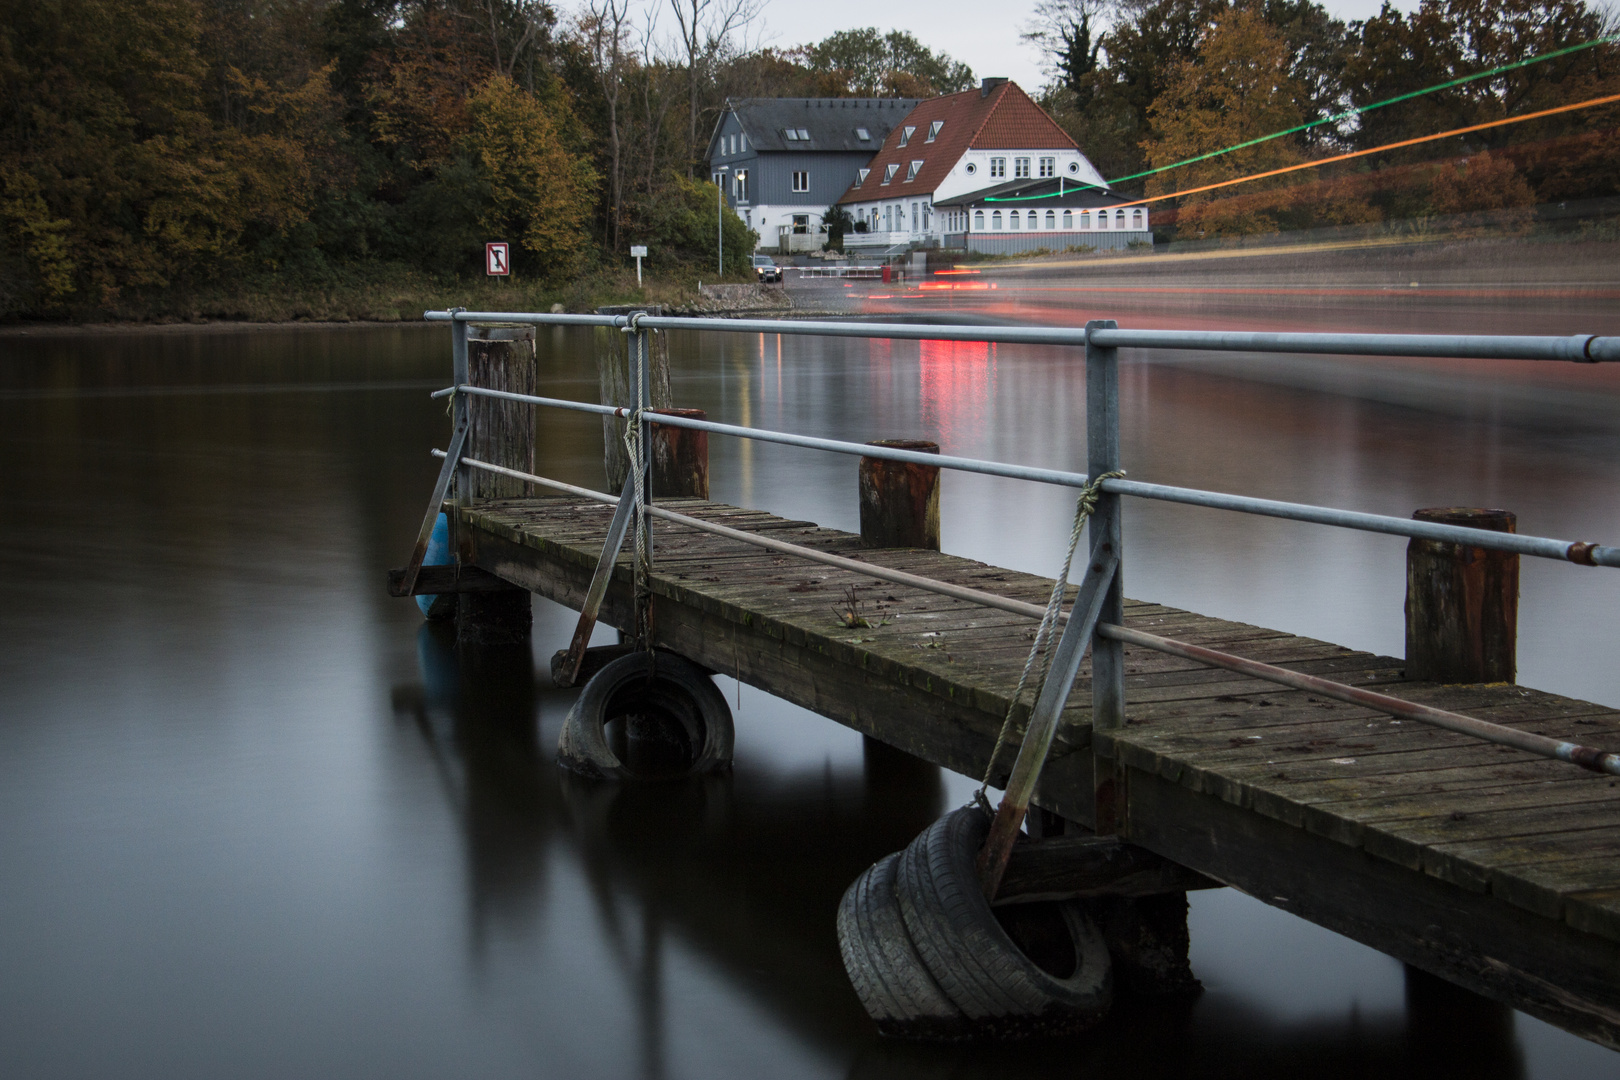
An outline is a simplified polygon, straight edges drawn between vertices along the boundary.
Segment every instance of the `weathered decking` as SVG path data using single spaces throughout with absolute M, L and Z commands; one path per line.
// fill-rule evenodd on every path
M 1611 1047 L 1620 1048 L 1620 789 L 1612 778 L 1164 655 L 1127 647 L 1127 726 L 1091 744 L 1088 670 L 1083 668 L 1035 801 L 1068 819 L 1093 823 L 1093 755 L 1126 768 L 1124 836 L 1143 847 L 1355 939 Z M 655 522 L 654 637 L 658 644 L 931 761 L 973 776 L 981 775 L 1034 632 L 1032 620 L 772 553 L 668 523 Z M 1512 685 L 1449 686 L 1403 681 L 1402 661 L 1153 604 L 1126 601 L 1127 625 L 1518 727 L 1611 748 L 1620 743 L 1620 711 Z M 560 496 L 496 502 L 461 511 L 463 558 L 507 581 L 578 608 L 598 557 L 612 507 Z M 928 551 L 866 549 L 857 536 L 709 502 L 669 499 L 670 509 L 920 574 L 1043 604 L 1051 580 Z M 603 606 L 605 623 L 630 625 L 628 557 Z M 854 585 L 870 628 L 847 629 L 834 611 Z M 1015 746 L 997 764 L 1004 780 Z

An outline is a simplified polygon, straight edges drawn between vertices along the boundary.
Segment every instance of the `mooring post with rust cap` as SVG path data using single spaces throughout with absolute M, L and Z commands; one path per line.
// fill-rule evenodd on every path
M 661 425 L 653 418 L 650 426 L 652 445 L 652 484 L 660 496 L 709 499 L 708 448 L 708 432 Z M 706 411 L 693 408 L 654 408 L 651 413 L 700 420 L 706 419 Z
M 859 491 L 860 533 L 864 545 L 876 548 L 917 548 L 940 551 L 940 469 L 936 466 L 863 457 L 859 460 Z M 872 440 L 867 445 L 939 454 L 939 445 L 929 440 Z
M 1516 637 L 1519 590 L 1519 554 L 1458 544 L 1412 538 L 1407 550 L 1406 635 L 1406 678 L 1447 683 L 1515 682 L 1516 676 Z M 1516 516 L 1507 510 L 1448 507 L 1421 509 L 1412 514 L 1416 520 L 1512 533 L 1516 531 Z

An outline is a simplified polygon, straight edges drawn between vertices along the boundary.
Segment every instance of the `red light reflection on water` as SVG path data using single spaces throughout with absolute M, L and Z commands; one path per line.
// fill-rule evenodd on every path
M 945 452 L 952 452 L 950 447 L 962 445 L 963 436 L 970 436 L 983 428 L 996 387 L 996 348 L 993 344 L 937 340 L 919 341 L 920 412 L 926 429 L 931 431 Z

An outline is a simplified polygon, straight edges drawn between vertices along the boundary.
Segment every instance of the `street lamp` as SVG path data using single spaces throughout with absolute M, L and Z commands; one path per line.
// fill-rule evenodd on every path
M 717 182 L 717 243 L 718 273 L 723 278 L 723 191 L 725 175 L 730 167 L 726 165 L 721 165 L 717 167 Z

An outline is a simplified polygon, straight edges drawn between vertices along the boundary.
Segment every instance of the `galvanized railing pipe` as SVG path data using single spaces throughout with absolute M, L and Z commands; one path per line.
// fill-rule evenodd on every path
M 1620 337 L 1588 335 L 1556 336 L 1238 332 L 1111 329 L 1097 331 L 1099 347 L 1218 351 L 1275 352 L 1585 362 L 1620 362 Z M 944 340 L 1008 344 L 1085 346 L 1088 334 L 1082 328 L 977 326 L 784 319 L 726 319 L 642 315 L 636 324 L 644 329 L 924 340 Z M 510 312 L 425 311 L 427 321 L 514 322 L 542 325 L 629 326 L 629 316 L 576 315 Z
M 1101 489 L 1110 493 L 1434 541 L 1452 543 L 1595 566 L 1620 567 L 1620 547 L 1469 528 L 1368 513 L 1122 479 L 1104 479 Z M 661 414 L 657 424 L 849 455 L 915 463 L 980 474 L 1079 488 L 1088 483 L 1086 474 L 949 455 L 938 455 Z M 465 386 L 436 391 L 432 397 L 443 397 L 455 392 L 603 415 L 627 417 L 630 411 L 624 408 Z
M 1097 626 L 1096 635 L 1112 641 L 1143 647 L 1356 704 L 1594 770 L 1620 776 L 1620 755 L 1523 731 L 1404 700 L 1114 624 L 1102 623 Z M 744 531 L 652 506 L 649 513 L 660 519 L 791 556 L 1039 620 L 1044 614 L 1044 606 L 956 585 Z M 580 486 L 463 457 L 466 466 L 530 482 L 561 492 L 613 506 L 619 502 L 617 497 Z M 1069 613 L 1061 611 L 1059 618 L 1067 624 Z M 433 450 L 434 457 L 445 457 L 444 451 Z

